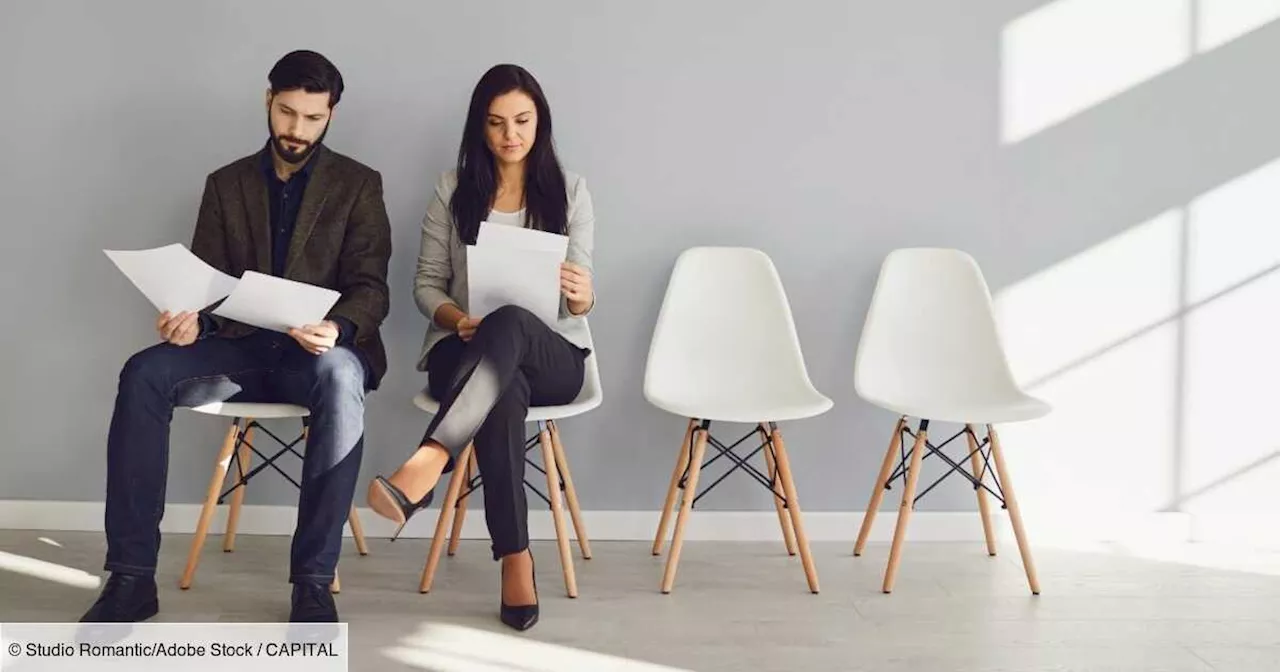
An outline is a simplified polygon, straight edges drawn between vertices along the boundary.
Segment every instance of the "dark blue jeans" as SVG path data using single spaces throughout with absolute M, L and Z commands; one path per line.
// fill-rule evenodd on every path
M 208 338 L 185 348 L 162 343 L 132 355 L 122 370 L 108 439 L 105 526 L 108 545 L 105 569 L 116 573 L 154 575 L 160 544 L 159 526 L 164 510 L 170 426 L 174 408 L 223 401 L 288 403 L 308 407 L 311 412 L 290 565 L 290 582 L 331 583 L 341 548 L 342 532 L 352 501 L 363 449 L 364 400 L 367 389 L 367 370 L 354 349 L 342 345 L 320 356 L 308 354 L 287 335 L 263 331 L 241 339 Z

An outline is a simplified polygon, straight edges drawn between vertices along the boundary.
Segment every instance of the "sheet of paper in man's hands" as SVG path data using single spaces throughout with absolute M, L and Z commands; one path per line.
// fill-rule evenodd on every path
M 213 314 L 256 327 L 286 333 L 289 329 L 317 324 L 324 320 L 341 295 L 333 290 L 251 271 L 246 271 L 228 298 L 214 310 Z
M 162 247 L 142 250 L 104 250 L 104 252 L 123 274 L 131 281 L 159 312 L 198 311 L 228 296 L 236 287 L 238 280 L 214 268 L 195 255 L 179 242 Z

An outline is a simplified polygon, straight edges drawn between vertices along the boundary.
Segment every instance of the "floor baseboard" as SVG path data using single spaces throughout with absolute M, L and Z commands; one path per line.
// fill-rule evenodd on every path
M 1259 527 L 1241 525 L 1234 533 L 1220 525 L 1197 525 L 1184 513 L 1160 513 L 1087 519 L 1076 516 L 1050 520 L 1027 519 L 1027 530 L 1033 544 L 1065 539 L 1099 541 L 1129 540 L 1192 541 L 1202 533 L 1211 533 L 1216 539 L 1257 539 Z M 104 505 L 100 502 L 0 500 L 0 529 L 67 531 L 102 531 Z M 686 539 L 692 541 L 773 541 L 782 538 L 775 511 L 694 511 L 687 524 Z M 583 517 L 588 537 L 594 541 L 653 541 L 660 511 L 583 511 Z M 981 541 L 982 527 L 978 512 L 915 512 L 908 532 L 910 541 Z M 810 511 L 804 514 L 805 528 L 810 541 L 854 541 L 863 520 L 862 512 Z M 291 535 L 295 527 L 296 509 L 290 506 L 245 505 L 241 516 L 239 533 L 253 535 Z M 189 533 L 194 530 L 201 508 L 194 504 L 168 504 L 161 528 L 166 533 Z M 431 538 L 439 511 L 433 508 L 417 515 L 406 527 L 402 538 Z M 549 510 L 534 507 L 530 512 L 529 529 L 531 539 L 554 539 L 554 527 Z M 389 537 L 394 526 L 368 509 L 359 508 L 359 514 L 367 538 Z M 868 540 L 887 543 L 892 537 L 896 511 L 886 510 L 877 515 Z M 482 510 L 474 506 L 465 520 L 461 536 L 466 539 L 488 539 Z M 997 537 L 1003 542 L 1014 539 L 1008 517 L 1001 512 L 993 515 Z M 225 526 L 227 506 L 220 506 L 214 518 L 210 533 L 221 533 Z

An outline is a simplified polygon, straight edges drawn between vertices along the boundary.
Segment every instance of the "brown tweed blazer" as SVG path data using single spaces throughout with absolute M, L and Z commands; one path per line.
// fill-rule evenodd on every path
M 357 328 L 353 343 L 371 367 L 371 386 L 376 388 L 387 370 L 387 359 L 379 328 L 389 311 L 388 265 L 391 252 L 390 226 L 384 203 L 380 173 L 321 145 L 310 160 L 316 162 L 301 203 L 283 277 L 335 290 L 342 295 L 328 316 L 348 318 Z M 216 170 L 207 177 L 191 249 L 193 253 L 217 269 L 238 278 L 247 270 L 271 274 L 271 237 L 267 186 L 260 168 L 261 154 L 270 150 L 266 149 Z M 218 325 L 217 337 L 238 338 L 253 332 L 256 328 L 211 315 Z

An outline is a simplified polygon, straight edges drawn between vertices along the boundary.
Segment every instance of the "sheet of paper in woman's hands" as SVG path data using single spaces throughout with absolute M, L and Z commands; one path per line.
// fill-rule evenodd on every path
M 482 222 L 477 237 L 477 246 L 499 246 L 558 253 L 561 262 L 566 257 L 568 236 L 538 230 L 487 222 Z
M 214 310 L 213 314 L 256 327 L 284 333 L 290 329 L 317 324 L 324 320 L 340 297 L 340 293 L 329 289 L 247 270 L 226 300 Z
M 139 250 L 104 250 L 105 254 L 154 306 L 160 312 L 198 311 L 228 296 L 236 287 L 238 280 L 214 268 L 195 255 L 179 242 L 158 248 Z
M 567 236 L 482 221 L 476 245 L 467 246 L 468 296 L 469 312 L 474 317 L 482 317 L 504 305 L 514 305 L 527 309 L 549 325 L 555 326 L 558 322 L 560 289 L 560 265 L 564 261 L 567 248 Z
M 497 245 L 489 246 L 477 245 L 467 247 L 468 296 L 468 311 L 471 316 L 482 318 L 503 305 L 514 305 L 527 309 L 550 326 L 556 325 L 559 311 L 559 265 L 563 258 L 555 253 Z

